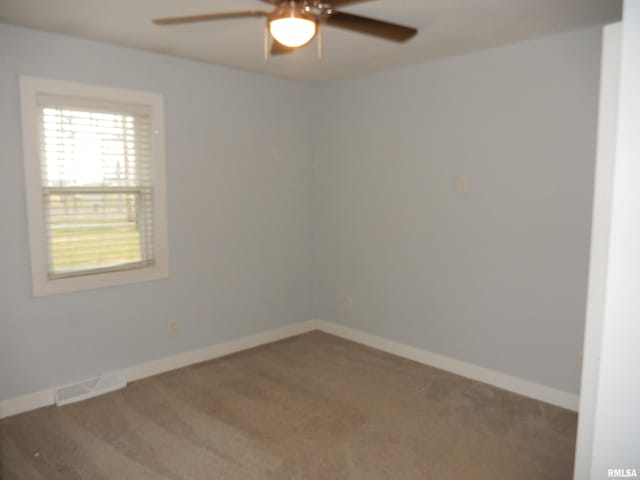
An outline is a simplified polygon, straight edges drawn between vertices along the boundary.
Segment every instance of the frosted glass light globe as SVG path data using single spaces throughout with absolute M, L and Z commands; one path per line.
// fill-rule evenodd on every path
M 295 17 L 285 17 L 272 20 L 269 23 L 269 30 L 274 39 L 279 43 L 285 46 L 294 48 L 304 45 L 310 41 L 316 33 L 316 23 L 310 19 Z

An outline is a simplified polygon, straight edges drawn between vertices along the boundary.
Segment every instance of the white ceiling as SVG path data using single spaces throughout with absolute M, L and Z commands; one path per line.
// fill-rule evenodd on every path
M 405 44 L 398 44 L 368 36 L 328 27 L 324 30 L 324 58 L 317 61 L 314 44 L 298 52 L 271 59 L 266 63 L 263 58 L 263 35 L 264 19 L 252 18 L 163 27 L 153 25 L 150 20 L 156 17 L 251 9 L 269 9 L 270 5 L 254 0 L 0 0 L 0 22 L 9 23 L 194 59 L 205 62 L 310 82 L 333 81 L 364 73 L 417 63 L 515 42 L 529 38 L 620 20 L 622 0 L 373 0 L 352 5 L 342 10 L 419 28 L 419 35 Z

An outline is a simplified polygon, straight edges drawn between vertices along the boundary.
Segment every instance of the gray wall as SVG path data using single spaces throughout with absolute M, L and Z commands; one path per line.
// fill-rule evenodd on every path
M 601 32 L 600 27 L 549 37 L 328 86 L 321 91 L 316 122 L 322 126 L 322 137 L 315 145 L 314 181 L 315 251 L 315 308 L 320 317 L 569 392 L 579 391 L 578 355 L 581 349 L 584 323 L 595 148 Z M 466 177 L 467 193 L 457 193 L 456 184 L 459 176 Z M 345 312 L 342 304 L 346 295 L 353 296 L 353 311 Z
M 92 42 L 0 25 L 0 222 L 0 400 L 300 320 L 324 318 L 567 391 L 578 391 L 577 355 L 582 341 L 596 122 L 600 29 L 585 30 L 355 80 L 317 89 L 275 79 Z M 31 293 L 21 150 L 18 73 L 161 92 L 166 103 L 171 274 L 170 280 L 33 299 Z M 180 336 L 167 337 L 167 320 L 180 320 Z M 454 189 L 458 175 L 467 177 L 468 191 L 462 196 Z M 354 296 L 353 312 L 342 311 L 344 295 Z
M 156 358 L 310 318 L 311 304 L 311 234 L 310 205 L 311 161 L 308 151 L 306 102 L 308 87 L 266 77 L 78 39 L 0 25 L 0 226 L 0 295 L 0 400 Z M 170 261 L 170 280 L 33 299 L 31 293 L 21 143 L 18 73 L 163 93 L 166 107 Z M 170 339 L 167 334 L 168 319 L 179 320 L 180 335 Z

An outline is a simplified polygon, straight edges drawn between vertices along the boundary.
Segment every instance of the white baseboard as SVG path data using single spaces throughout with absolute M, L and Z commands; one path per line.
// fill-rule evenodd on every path
M 411 360 L 447 371 L 551 404 L 575 411 L 578 410 L 578 395 L 551 388 L 479 366 L 467 363 L 448 357 L 341 325 L 321 320 L 311 320 L 293 324 L 199 349 L 125 368 L 124 372 L 127 382 L 133 381 L 227 355 L 311 331 L 316 329 Z M 53 404 L 55 386 L 41 391 L 5 400 L 0 403 L 0 418 L 7 417 Z
M 468 363 L 438 354 L 341 325 L 317 319 L 315 323 L 317 329 L 364 345 L 424 364 L 431 366 L 462 376 L 547 403 L 578 412 L 579 399 L 577 395 L 511 376 L 507 374 Z
M 28 411 L 34 410 L 45 406 L 52 405 L 55 397 L 53 388 L 49 388 L 44 390 L 4 400 L 0 404 L 0 419 Z
M 311 331 L 316 329 L 316 322 L 312 320 L 297 323 L 217 344 L 207 347 L 190 351 L 129 367 L 123 370 L 127 383 L 140 379 L 220 357 Z M 8 399 L 0 402 L 0 419 L 54 404 L 55 398 L 54 392 L 57 385 L 48 389 L 18 397 Z
M 225 342 L 207 347 L 182 353 L 130 367 L 124 370 L 127 381 L 130 382 L 180 368 L 231 354 L 311 331 L 316 329 L 316 322 L 311 320 L 293 324 Z

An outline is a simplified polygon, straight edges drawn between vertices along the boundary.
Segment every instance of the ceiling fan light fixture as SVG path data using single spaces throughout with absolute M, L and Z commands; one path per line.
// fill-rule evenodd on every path
M 317 28 L 316 21 L 304 12 L 299 2 L 292 1 L 283 3 L 275 15 L 269 19 L 269 32 L 276 41 L 284 46 L 293 48 L 302 46 L 310 42 L 316 34 Z
M 311 42 L 316 35 L 320 36 L 320 24 L 326 24 L 330 26 L 357 33 L 366 34 L 383 39 L 398 42 L 405 42 L 415 36 L 418 32 L 416 28 L 340 11 L 334 9 L 334 4 L 339 7 L 366 0 L 261 0 L 275 7 L 273 11 L 255 10 L 234 11 L 159 18 L 152 20 L 157 25 L 188 24 L 198 22 L 256 17 L 266 18 L 265 32 L 265 59 L 269 58 L 269 34 L 272 38 L 271 55 L 278 55 L 293 52 Z M 318 44 L 319 53 L 321 49 L 321 40 Z

